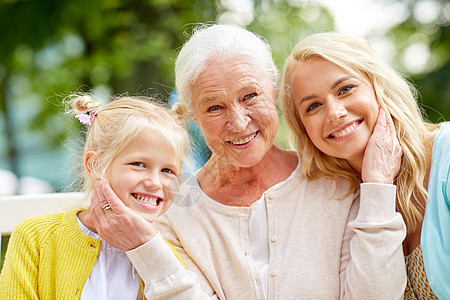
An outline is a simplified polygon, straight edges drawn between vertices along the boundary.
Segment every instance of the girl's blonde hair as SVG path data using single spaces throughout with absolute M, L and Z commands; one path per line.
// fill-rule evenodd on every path
M 419 197 L 426 199 L 428 194 L 423 185 L 427 167 L 427 147 L 431 144 L 439 126 L 425 121 L 415 98 L 417 92 L 415 88 L 399 74 L 379 58 L 375 56 L 368 42 L 363 39 L 351 37 L 336 33 L 318 33 L 310 36 L 298 42 L 286 60 L 284 65 L 283 86 L 281 93 L 281 104 L 284 116 L 292 132 L 295 144 L 302 161 L 302 170 L 306 177 L 311 179 L 321 177 L 334 178 L 339 175 L 351 181 L 351 189 L 356 189 L 360 181 L 360 177 L 345 160 L 329 156 L 317 149 L 308 137 L 297 110 L 291 90 L 291 78 L 293 71 L 299 62 L 322 58 L 340 67 L 353 76 L 372 85 L 374 89 L 378 103 L 392 118 L 396 134 L 403 151 L 400 171 L 395 180 L 397 187 L 397 209 L 402 215 L 407 225 L 408 232 L 413 232 L 422 220 L 421 205 L 418 201 Z
M 181 119 L 177 114 L 172 112 L 161 104 L 155 103 L 153 99 L 148 97 L 133 97 L 123 96 L 121 97 L 113 97 L 111 102 L 94 115 L 91 113 L 91 122 L 87 131 L 82 154 L 83 159 L 87 152 L 92 150 L 96 152 L 98 158 L 95 169 L 98 173 L 95 177 L 102 178 L 106 172 L 111 163 L 124 148 L 144 129 L 150 129 L 165 138 L 174 150 L 177 156 L 178 167 L 179 171 L 189 149 L 189 137 Z M 68 112 L 78 116 L 92 112 L 92 108 L 98 107 L 98 104 L 93 102 L 93 97 L 88 94 L 77 94 L 69 97 L 68 102 L 72 108 Z M 85 170 L 84 165 L 84 160 L 81 158 L 80 172 L 79 177 L 82 190 L 85 192 L 85 200 L 89 199 L 93 191 L 95 179 L 89 176 Z

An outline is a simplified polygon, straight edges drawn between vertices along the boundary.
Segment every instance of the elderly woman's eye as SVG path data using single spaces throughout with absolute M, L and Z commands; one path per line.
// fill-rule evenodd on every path
M 220 105 L 214 105 L 209 107 L 208 106 L 208 111 L 215 111 L 219 109 L 220 109 Z
M 244 97 L 245 101 L 246 100 L 256 97 L 257 94 L 255 93 L 249 93 L 251 94 L 246 94 Z

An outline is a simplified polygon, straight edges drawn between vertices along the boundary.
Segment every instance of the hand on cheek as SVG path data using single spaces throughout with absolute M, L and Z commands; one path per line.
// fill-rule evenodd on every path
M 401 158 L 403 153 L 395 132 L 392 120 L 389 115 L 386 114 L 383 109 L 380 109 L 377 121 L 372 135 L 369 140 L 364 155 L 361 174 L 363 182 L 380 183 L 392 184 L 400 168 Z
M 140 246 L 151 240 L 155 236 L 157 232 L 153 225 L 141 217 L 123 203 L 117 196 L 112 189 L 107 180 L 103 179 L 96 181 L 92 198 L 91 199 L 91 208 L 90 213 L 86 215 L 85 219 L 86 223 L 96 229 L 97 233 L 112 246 L 126 251 L 131 250 Z

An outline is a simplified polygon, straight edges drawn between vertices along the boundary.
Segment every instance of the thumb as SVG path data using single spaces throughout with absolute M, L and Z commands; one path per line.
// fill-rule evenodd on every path
M 88 227 L 95 227 L 95 225 L 93 223 L 91 214 L 90 212 L 84 216 L 84 221 Z
M 379 112 L 376 125 L 379 127 L 384 128 L 382 129 L 386 128 L 386 123 L 387 125 L 386 119 L 386 115 L 385 111 L 381 108 L 380 107 Z

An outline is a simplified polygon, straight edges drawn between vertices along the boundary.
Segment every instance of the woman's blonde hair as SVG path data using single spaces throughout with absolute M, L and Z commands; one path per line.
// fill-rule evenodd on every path
M 351 181 L 351 189 L 356 189 L 360 181 L 360 177 L 345 160 L 329 156 L 317 149 L 308 137 L 297 110 L 291 90 L 291 78 L 293 71 L 299 62 L 322 58 L 340 67 L 353 76 L 367 82 L 373 86 L 378 103 L 392 118 L 396 134 L 403 151 L 400 171 L 395 180 L 397 187 L 397 209 L 403 216 L 407 225 L 408 232 L 413 232 L 422 220 L 421 205 L 418 201 L 419 197 L 426 199 L 428 194 L 424 186 L 424 180 L 427 168 L 427 148 L 437 132 L 438 125 L 424 121 L 421 111 L 415 99 L 417 92 L 415 88 L 398 73 L 380 59 L 375 56 L 368 42 L 363 39 L 351 37 L 336 33 L 320 33 L 309 36 L 297 43 L 285 62 L 283 76 L 283 87 L 281 91 L 281 104 L 284 116 L 292 132 L 295 144 L 302 161 L 302 170 L 306 177 L 311 179 L 321 177 L 334 178 L 339 175 Z
M 92 113 L 92 109 L 98 107 L 100 103 L 94 103 L 92 95 L 87 94 L 76 94 L 69 97 L 68 102 L 72 108 L 67 112 L 84 117 L 88 115 L 90 119 L 90 124 L 87 130 L 82 154 L 83 158 L 87 152 L 92 150 L 96 152 L 98 160 L 96 160 L 95 176 L 102 179 L 111 163 L 124 148 L 144 129 L 150 129 L 165 138 L 174 150 L 177 156 L 178 167 L 179 171 L 189 149 L 189 137 L 181 119 L 174 113 L 162 105 L 155 102 L 151 97 L 113 97 L 111 102 L 97 112 Z M 85 201 L 90 198 L 93 191 L 95 179 L 89 176 L 84 167 L 84 158 L 80 159 L 79 176 L 81 188 L 85 193 Z

